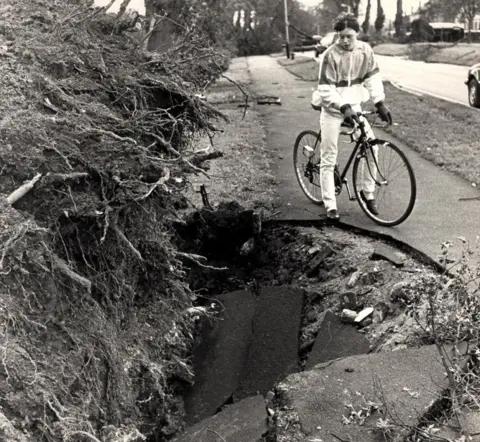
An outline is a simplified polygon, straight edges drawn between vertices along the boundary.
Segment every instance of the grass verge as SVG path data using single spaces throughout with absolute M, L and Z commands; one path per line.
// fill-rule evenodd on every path
M 310 58 L 299 56 L 295 60 L 283 59 L 277 59 L 277 62 L 291 73 L 304 80 L 309 81 L 316 81 L 318 77 L 318 63 Z
M 246 113 L 238 105 L 244 103 L 244 99 L 240 91 L 234 87 L 220 90 L 213 89 L 209 97 L 214 97 L 213 104 L 229 118 L 229 122 L 222 122 L 220 125 L 223 132 L 218 132 L 214 138 L 212 147 L 208 138 L 204 137 L 198 141 L 197 148 L 220 152 L 223 156 L 210 162 L 207 174 L 200 174 L 190 177 L 190 189 L 187 196 L 194 207 L 203 205 L 201 196 L 198 190 L 202 184 L 205 185 L 210 202 L 213 206 L 222 201 L 234 199 L 247 209 L 263 207 L 267 211 L 275 207 L 276 195 L 274 190 L 275 184 L 275 177 L 270 173 L 272 161 L 271 153 L 266 149 L 266 137 L 265 130 L 256 111 L 248 108 Z
M 398 89 L 389 83 L 385 83 L 385 89 L 388 103 L 393 113 L 395 124 L 385 130 L 419 153 L 425 158 L 473 183 L 480 184 L 480 157 L 478 153 L 480 149 L 480 113 L 475 109 L 453 103 L 428 96 L 417 96 Z M 317 80 L 313 73 L 319 67 L 315 61 L 311 60 L 307 62 L 285 65 L 286 69 L 295 75 L 307 81 Z

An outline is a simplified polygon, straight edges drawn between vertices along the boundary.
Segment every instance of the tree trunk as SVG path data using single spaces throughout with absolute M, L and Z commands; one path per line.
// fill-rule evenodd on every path
M 359 8 L 361 1 L 362 0 L 352 0 L 351 3 L 352 12 L 357 18 L 359 15 Z M 369 1 L 370 3 L 370 0 Z
M 368 34 L 368 32 L 370 24 L 371 4 L 371 0 L 368 0 L 367 6 L 366 9 L 365 19 L 362 25 L 363 32 L 364 34 Z
M 401 0 L 397 0 L 397 5 L 395 21 L 394 26 L 395 24 L 395 33 L 396 37 L 402 37 L 404 36 L 403 15 L 403 1 Z
M 381 0 L 377 0 L 377 16 L 375 22 L 375 30 L 380 34 L 384 26 L 385 20 L 385 15 L 381 2 Z

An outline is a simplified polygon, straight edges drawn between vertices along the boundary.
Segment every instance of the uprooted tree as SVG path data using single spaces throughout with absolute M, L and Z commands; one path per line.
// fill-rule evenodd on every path
M 183 260 L 198 258 L 177 251 L 170 238 L 177 208 L 185 204 L 180 194 L 187 182 L 186 173 L 197 170 L 200 161 L 191 144 L 194 133 L 214 131 L 215 118 L 223 117 L 196 95 L 223 70 L 227 59 L 210 48 L 211 39 L 200 29 L 193 27 L 173 40 L 169 50 L 157 55 L 142 51 L 149 34 L 136 31 L 139 18 L 109 14 L 106 8 L 96 8 L 81 0 L 50 1 L 4 0 L 0 3 L 2 22 L 0 29 L 0 192 L 2 196 L 0 272 L 0 355 L 0 439 L 13 441 L 142 440 L 140 433 L 170 436 L 179 426 L 174 410 L 182 407 L 175 393 L 176 382 L 188 381 L 191 375 L 185 359 L 192 322 L 188 309 L 194 297 L 183 280 Z

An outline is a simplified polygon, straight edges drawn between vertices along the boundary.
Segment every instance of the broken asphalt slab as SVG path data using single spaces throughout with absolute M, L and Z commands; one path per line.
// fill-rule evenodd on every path
M 267 414 L 265 401 L 262 395 L 248 398 L 235 404 L 226 406 L 221 412 L 196 424 L 188 429 L 181 435 L 173 440 L 173 442 L 217 442 L 221 441 L 236 442 L 261 442 L 263 434 L 267 433 Z
M 278 386 L 278 391 L 285 404 L 298 415 L 303 433 L 311 439 L 318 439 L 324 442 L 338 442 L 338 439 L 359 442 L 369 442 L 384 441 L 383 436 L 376 427 L 378 419 L 386 416 L 380 413 L 386 408 L 400 421 L 407 426 L 416 425 L 420 417 L 424 415 L 433 402 L 439 399 L 448 385 L 445 369 L 435 346 L 426 346 L 422 348 L 347 357 L 319 365 L 308 371 L 291 375 Z M 360 425 L 355 413 L 363 409 L 370 411 L 371 415 Z M 277 435 L 282 435 L 283 428 L 277 428 Z M 380 408 L 375 411 L 373 404 Z
M 467 428 L 471 438 L 466 440 L 470 442 L 480 442 L 480 411 L 478 410 L 470 411 L 472 410 L 462 410 L 464 425 Z M 449 421 L 447 425 L 434 435 L 441 440 L 455 441 L 461 440 L 461 430 L 457 418 L 454 417 Z
M 297 371 L 299 366 L 299 337 L 304 294 L 303 290 L 287 286 L 272 286 L 261 289 L 255 316 L 253 320 L 253 333 L 251 345 L 239 388 L 233 397 L 240 398 L 259 393 L 264 395 L 288 375 Z
M 193 424 L 216 413 L 230 398 L 239 385 L 252 337 L 252 321 L 255 313 L 256 305 L 255 296 L 249 291 L 237 291 L 217 296 L 216 301 L 220 304 L 222 309 L 217 319 L 204 318 L 201 323 L 197 339 L 193 349 L 193 365 L 195 376 L 195 384 L 189 388 L 185 397 L 186 418 L 187 424 Z
M 370 260 L 384 260 L 389 262 L 397 267 L 403 267 L 406 261 L 393 249 L 384 245 L 377 245 L 374 250 L 371 256 Z
M 216 296 L 214 300 L 222 306 L 218 318 L 203 318 L 193 350 L 193 365 L 195 376 L 195 383 L 187 391 L 185 395 L 186 421 L 189 426 L 214 414 L 233 397 L 235 401 L 260 393 L 265 394 L 289 374 L 297 371 L 299 363 L 298 351 L 298 341 L 303 303 L 303 291 L 287 286 L 263 287 L 257 295 L 249 291 L 238 291 Z
M 363 334 L 358 331 L 356 327 L 345 323 L 336 315 L 327 310 L 319 330 L 312 350 L 307 360 L 306 369 L 308 370 L 321 363 L 340 358 L 367 353 L 370 351 L 370 344 Z

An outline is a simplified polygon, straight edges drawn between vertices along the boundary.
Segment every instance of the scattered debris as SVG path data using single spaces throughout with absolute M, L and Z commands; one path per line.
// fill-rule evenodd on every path
M 368 307 L 364 309 L 355 317 L 354 322 L 356 323 L 360 323 L 363 321 L 374 312 L 374 308 L 370 307 Z
M 305 367 L 307 370 L 312 368 L 316 365 L 335 359 L 359 354 L 368 353 L 370 349 L 370 345 L 366 337 L 353 326 L 349 324 L 345 324 L 338 316 L 327 310 L 324 316 L 321 326 L 316 338 L 315 343 L 308 357 L 307 363 Z
M 397 252 L 390 248 L 384 245 L 377 245 L 374 250 L 373 254 L 371 256 L 371 260 L 385 260 L 390 262 L 397 267 L 403 267 L 405 263 L 405 260 L 399 257 Z
M 320 267 L 324 262 L 326 258 L 328 258 L 336 252 L 331 248 L 331 246 L 327 244 L 323 244 L 319 250 L 315 252 L 314 257 L 307 267 L 305 275 L 310 278 L 315 276 L 317 274 Z
M 347 284 L 348 289 L 349 288 L 353 288 L 357 283 L 362 273 L 360 272 L 362 271 L 356 270 L 351 276 Z
M 257 104 L 262 105 L 282 105 L 281 99 L 279 97 L 275 96 L 264 95 L 260 95 L 260 96 L 255 97 L 256 101 Z

